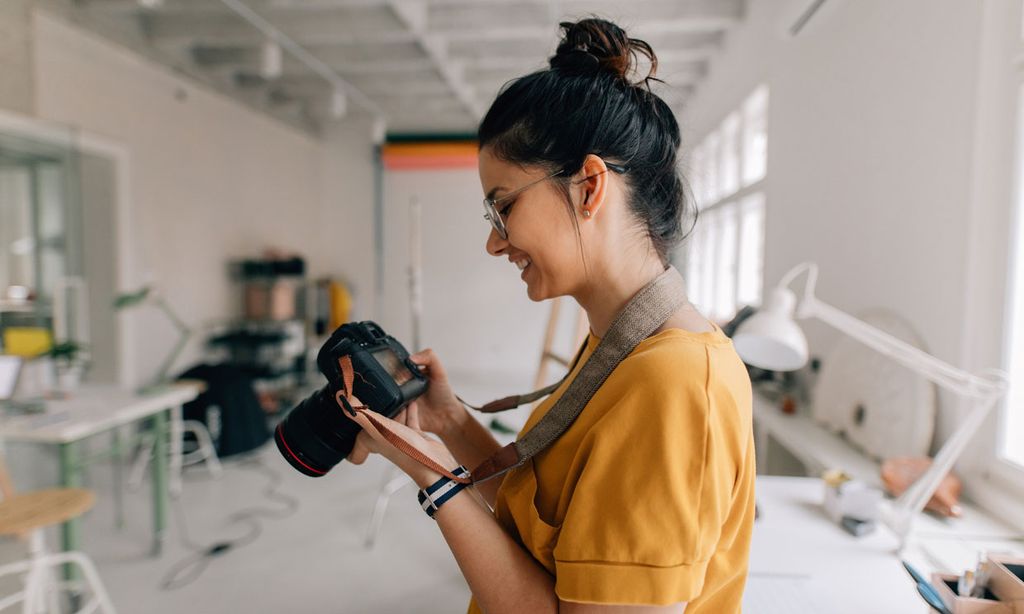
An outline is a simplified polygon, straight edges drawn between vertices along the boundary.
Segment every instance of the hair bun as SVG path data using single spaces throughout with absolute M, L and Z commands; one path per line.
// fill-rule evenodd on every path
M 649 44 L 642 40 L 629 38 L 624 30 L 612 22 L 596 18 L 589 18 L 574 22 L 560 22 L 563 34 L 554 56 L 549 59 L 551 69 L 570 75 L 592 75 L 607 73 L 630 85 L 649 85 L 650 80 L 656 80 L 657 58 Z M 649 60 L 650 68 L 646 76 L 631 82 L 631 74 L 637 71 L 639 56 L 644 56 Z

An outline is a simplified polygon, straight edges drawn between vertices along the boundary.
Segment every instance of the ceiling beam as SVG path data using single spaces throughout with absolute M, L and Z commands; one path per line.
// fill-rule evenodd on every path
M 533 41 L 547 45 L 557 40 L 557 26 L 553 23 L 549 25 L 493 25 L 469 28 L 448 26 L 433 28 L 421 23 L 415 31 L 409 27 L 388 29 L 380 28 L 369 29 L 347 26 L 352 21 L 349 15 L 299 15 L 283 14 L 273 20 L 274 28 L 291 33 L 296 42 L 306 47 L 319 46 L 422 42 L 426 37 L 439 36 L 450 42 Z M 226 44 L 256 44 L 263 38 L 249 25 L 231 17 L 192 18 L 184 14 L 169 15 L 154 11 L 148 18 L 150 25 L 150 35 L 156 43 L 166 40 L 204 40 L 222 42 Z M 632 35 L 641 38 L 650 35 L 723 31 L 738 24 L 738 18 L 720 16 L 716 17 L 691 17 L 639 22 L 629 30 Z M 424 13 L 423 5 L 407 0 L 389 0 L 393 5 L 405 7 L 394 12 L 401 21 L 416 13 Z
M 449 60 L 446 37 L 427 33 L 427 6 L 421 2 L 413 2 L 406 0 L 393 0 L 388 2 L 388 6 L 409 31 L 415 35 L 417 41 L 434 64 L 434 67 L 459 101 L 471 116 L 479 120 L 483 115 L 483 110 L 475 97 L 473 90 L 466 84 L 463 70 L 457 65 Z
M 442 7 L 469 8 L 482 5 L 490 7 L 505 6 L 518 7 L 535 6 L 547 9 L 557 4 L 556 10 L 560 9 L 563 13 L 575 10 L 584 10 L 595 13 L 595 7 L 599 9 L 621 8 L 621 2 L 586 0 L 559 0 L 555 3 L 551 0 L 408 0 L 431 8 Z M 390 0 L 264 0 L 268 7 L 301 11 L 319 11 L 343 8 L 369 8 L 385 6 Z M 743 0 L 664 0 L 652 2 L 648 0 L 648 4 L 659 4 L 679 8 L 689 8 L 720 11 L 742 12 Z M 129 2 L 133 0 L 105 0 L 112 3 Z M 200 2 L 204 0 L 191 0 L 191 2 Z
M 322 126 L 306 113 L 293 113 L 270 104 L 264 97 L 241 96 L 237 88 L 231 83 L 217 75 L 208 73 L 187 59 L 170 55 L 160 49 L 153 47 L 143 31 L 136 24 L 118 20 L 90 10 L 75 0 L 34 0 L 41 10 L 49 11 L 118 45 L 180 76 L 197 85 L 239 102 L 253 111 L 267 115 L 313 137 L 321 133 Z

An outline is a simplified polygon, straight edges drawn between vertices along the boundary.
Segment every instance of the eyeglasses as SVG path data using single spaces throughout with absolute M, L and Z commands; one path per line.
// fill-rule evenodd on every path
M 498 205 L 522 193 L 536 185 L 562 174 L 563 170 L 558 170 L 497 198 L 483 198 L 483 204 L 485 211 L 484 218 L 489 221 L 493 228 L 504 241 L 508 239 L 507 228 L 504 221 L 513 205 L 509 205 L 499 212 Z M 607 168 L 619 174 L 625 173 L 627 169 L 622 165 L 606 163 Z M 585 178 L 573 183 L 579 183 L 595 176 L 596 174 Z

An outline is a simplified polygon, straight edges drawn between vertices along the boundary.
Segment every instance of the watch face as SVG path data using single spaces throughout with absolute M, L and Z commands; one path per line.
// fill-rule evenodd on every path
M 389 348 L 383 348 L 372 353 L 374 358 L 389 374 L 399 387 L 413 378 L 412 374 L 395 353 Z

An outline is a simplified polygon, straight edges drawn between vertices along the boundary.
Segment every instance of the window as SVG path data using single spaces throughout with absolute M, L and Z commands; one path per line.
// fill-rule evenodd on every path
M 1014 235 L 1015 246 L 1011 270 L 1010 325 L 1008 363 L 1007 367 L 1010 383 L 1005 402 L 1004 424 L 1006 428 L 1001 429 L 1002 439 L 1000 450 L 1004 458 L 1024 470 L 1024 384 L 1024 207 L 1024 191 L 1020 186 L 1024 173 L 1024 83 L 1018 94 L 1018 123 L 1017 168 L 1018 183 Z
M 760 181 L 765 177 L 767 155 L 767 113 L 768 95 L 767 88 L 762 86 L 749 96 L 743 106 L 743 134 L 744 150 L 743 179 L 745 184 L 751 184 Z
M 1007 359 L 1006 369 L 1009 376 L 1009 388 L 1004 402 L 998 454 L 1017 479 L 1024 475 L 1024 54 L 1024 23 L 1022 23 L 1017 56 L 1017 97 L 1016 160 L 1015 165 L 1016 185 L 1014 221 L 1012 232 L 1009 284 Z
M 739 214 L 739 241 L 743 248 L 739 253 L 739 260 L 737 268 L 737 290 L 736 303 L 741 306 L 746 305 L 759 304 L 762 296 L 764 225 L 764 193 L 757 192 L 749 195 L 741 202 Z
M 721 321 L 729 320 L 741 306 L 759 304 L 761 300 L 766 200 L 763 190 L 767 169 L 767 125 L 768 87 L 760 86 L 748 96 L 738 109 L 730 114 L 690 152 L 690 180 L 700 213 L 698 223 L 685 248 L 684 253 L 690 299 L 711 318 Z

